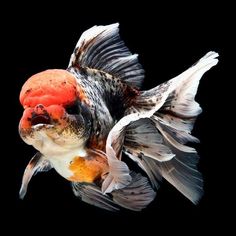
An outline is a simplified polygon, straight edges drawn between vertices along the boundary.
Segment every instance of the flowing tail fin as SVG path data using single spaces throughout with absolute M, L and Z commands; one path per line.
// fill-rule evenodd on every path
M 198 88 L 199 82 L 203 74 L 218 63 L 218 54 L 211 51 L 203 57 L 191 67 L 176 77 L 152 89 L 145 91 L 141 92 L 133 106 L 128 109 L 126 113 L 128 114 L 133 112 L 137 112 L 148 116 L 152 115 L 159 110 L 166 112 L 171 112 L 180 116 L 189 117 L 194 117 L 200 114 L 201 110 L 198 103 L 194 99 Z
M 218 63 L 218 54 L 214 52 L 209 52 L 200 60 L 187 70 L 178 76 L 150 90 L 141 92 L 133 106 L 126 110 L 126 115 L 113 128 L 108 137 L 108 144 L 117 143 L 112 138 L 118 135 L 113 135 L 122 130 L 124 137 L 123 145 L 128 156 L 138 164 L 147 174 L 154 187 L 158 188 L 162 177 L 168 181 L 190 200 L 194 203 L 197 203 L 203 194 L 203 185 L 202 176 L 197 169 L 197 164 L 199 158 L 195 149 L 186 145 L 188 142 L 198 142 L 198 139 L 191 135 L 194 123 L 197 117 L 201 112 L 199 104 L 195 101 L 195 97 L 200 80 L 203 74 Z

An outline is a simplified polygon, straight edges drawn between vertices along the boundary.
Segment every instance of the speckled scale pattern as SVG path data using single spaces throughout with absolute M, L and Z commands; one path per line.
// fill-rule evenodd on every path
M 71 67 L 67 69 L 76 77 L 79 89 L 83 91 L 84 95 L 84 101 L 81 102 L 88 108 L 91 113 L 92 119 L 92 126 L 90 138 L 88 142 L 88 147 L 90 144 L 94 148 L 99 148 L 104 149 L 105 145 L 105 141 L 107 136 L 109 132 L 116 122 L 118 120 L 124 115 L 125 111 L 134 101 L 139 92 L 136 88 L 132 88 L 121 80 L 107 73 L 94 69 L 87 68 L 83 68 L 79 69 L 74 67 Z

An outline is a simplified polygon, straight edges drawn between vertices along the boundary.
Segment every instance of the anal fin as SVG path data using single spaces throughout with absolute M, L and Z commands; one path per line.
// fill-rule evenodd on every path
M 156 195 L 156 193 L 151 187 L 147 178 L 142 176 L 140 173 L 131 172 L 132 181 L 129 185 L 122 189 L 116 190 L 111 193 L 113 197 L 114 202 L 125 208 L 135 211 L 140 211 L 145 208 L 147 207 L 147 205 L 151 203 L 154 199 Z
M 88 184 L 84 183 L 72 182 L 72 188 L 75 195 L 76 196 L 80 198 L 83 201 L 89 204 L 111 211 L 118 211 L 119 209 L 118 205 L 115 203 L 114 202 L 109 195 L 105 194 L 102 193 L 100 188 L 94 184 Z
M 120 210 L 120 207 L 135 211 L 140 211 L 145 208 L 152 201 L 153 201 L 156 195 L 155 191 L 151 187 L 147 178 L 142 176 L 141 174 L 137 174 L 133 171 L 131 174 L 132 179 L 131 183 L 122 189 L 115 190 L 109 194 L 105 194 L 101 191 L 100 187 L 94 184 L 80 183 L 76 182 L 72 182 L 72 187 L 74 194 L 78 197 L 83 201 L 87 203 L 101 208 L 107 210 L 112 211 L 116 211 Z

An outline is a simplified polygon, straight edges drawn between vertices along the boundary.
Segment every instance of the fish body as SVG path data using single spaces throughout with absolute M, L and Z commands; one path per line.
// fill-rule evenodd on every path
M 28 164 L 23 177 L 20 193 L 22 199 L 26 193 L 28 184 L 32 176 L 39 171 L 47 171 L 53 168 L 63 177 L 70 181 L 75 195 L 90 204 L 109 210 L 118 210 L 122 207 L 137 211 L 142 210 L 154 199 L 160 183 L 163 177 L 173 185 L 192 202 L 197 203 L 202 195 L 202 176 L 197 170 L 198 156 L 195 149 L 185 145 L 188 142 L 198 142 L 197 138 L 190 135 L 196 118 L 202 109 L 194 99 L 200 79 L 204 73 L 217 63 L 217 53 L 210 52 L 194 65 L 180 75 L 148 91 L 140 90 L 144 75 L 144 71 L 137 58 L 136 54 L 132 55 L 119 36 L 118 23 L 106 26 L 95 26 L 83 33 L 76 46 L 66 70 L 56 69 L 47 70 L 34 75 L 27 80 L 23 86 L 20 95 L 20 102 L 24 108 L 24 112 L 19 124 L 19 132 L 21 137 L 26 143 L 35 147 L 38 151 Z M 131 170 L 123 160 L 122 152 L 130 158 L 146 173 L 146 177 Z

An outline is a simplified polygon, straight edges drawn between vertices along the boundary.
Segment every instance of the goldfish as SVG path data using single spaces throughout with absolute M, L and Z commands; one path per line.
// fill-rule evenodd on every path
M 188 145 L 191 142 L 200 142 L 191 133 L 197 117 L 202 111 L 201 107 L 195 100 L 199 82 L 203 74 L 218 63 L 218 53 L 211 51 L 181 74 L 149 90 L 140 89 L 145 76 L 143 67 L 138 61 L 138 55 L 131 53 L 119 36 L 119 23 L 103 26 L 95 26 L 89 29 L 82 34 L 71 56 L 67 69 L 49 69 L 33 75 L 23 85 L 20 94 L 20 102 L 25 110 L 19 123 L 19 135 L 25 143 L 34 147 L 37 151 L 25 169 L 19 194 L 22 200 L 27 192 L 28 185 L 33 175 L 55 168 L 56 172 L 70 182 L 75 195 L 83 201 L 106 210 L 117 211 L 123 208 L 135 211 L 140 211 L 148 206 L 155 198 L 163 178 L 171 184 L 190 201 L 197 205 L 203 194 L 203 178 L 197 167 L 199 159 L 196 149 Z M 138 166 L 134 171 L 128 164 L 129 158 Z

